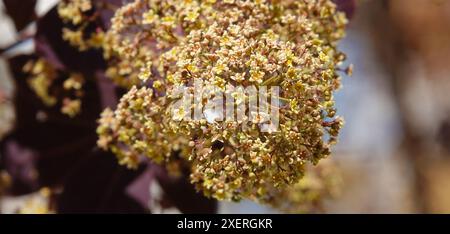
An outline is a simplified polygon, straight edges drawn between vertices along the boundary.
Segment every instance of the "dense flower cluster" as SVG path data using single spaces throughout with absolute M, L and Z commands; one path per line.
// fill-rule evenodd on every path
M 273 196 L 273 191 L 295 184 L 303 177 L 306 164 L 311 163 L 316 164 L 320 159 L 328 156 L 342 125 L 334 107 L 333 93 L 340 87 L 339 66 L 346 56 L 336 49 L 336 44 L 344 35 L 344 29 L 347 22 L 343 13 L 337 12 L 335 6 L 330 0 L 284 1 L 204 0 L 137 0 L 120 8 L 112 20 L 112 29 L 105 33 L 104 54 L 113 61 L 108 75 L 120 77 L 113 80 L 127 80 L 121 83 L 138 85 L 142 88 L 133 87 L 123 98 L 115 111 L 107 110 L 103 113 L 98 130 L 100 147 L 116 152 L 121 163 L 135 168 L 144 155 L 158 163 L 167 163 L 174 168 L 180 157 L 189 162 L 192 170 L 191 181 L 208 196 L 223 199 L 239 200 L 243 197 L 263 201 Z M 176 100 L 171 94 L 176 87 L 185 86 L 194 94 L 196 81 L 201 81 L 207 85 L 223 88 L 228 84 L 246 87 L 277 86 L 281 88 L 280 122 L 279 131 L 261 133 L 258 123 L 245 126 L 240 122 L 221 123 L 204 121 L 186 121 L 174 118 L 171 111 Z
M 313 167 L 311 166 L 307 167 L 305 175 L 299 182 L 291 186 L 281 189 L 274 190 L 269 192 L 270 196 L 268 196 L 260 202 L 287 213 L 308 213 L 319 212 L 323 210 L 325 205 L 325 202 L 337 197 L 341 194 L 342 180 L 341 173 L 331 160 L 326 160 L 318 165 Z
M 99 146 L 116 154 L 120 163 L 135 169 L 143 159 L 147 158 L 167 166 L 173 174 L 179 173 L 182 163 L 191 167 L 191 182 L 206 195 L 221 199 L 236 200 L 247 198 L 271 204 L 282 209 L 289 207 L 283 201 L 304 204 L 310 198 L 308 174 L 304 179 L 305 169 L 309 163 L 316 164 L 321 159 L 328 156 L 342 126 L 342 119 L 336 116 L 332 94 L 340 87 L 339 66 L 346 56 L 336 49 L 336 44 L 344 35 L 346 19 L 343 13 L 337 11 L 331 0 L 286 1 L 270 0 L 247 1 L 243 0 L 136 0 L 117 9 L 106 1 L 75 0 L 60 2 L 58 12 L 62 19 L 71 26 L 62 30 L 63 38 L 81 51 L 98 48 L 102 49 L 107 65 L 106 75 L 120 86 L 129 88 L 129 92 L 123 96 L 115 111 L 106 108 L 98 122 Z M 192 96 L 196 90 L 194 83 L 199 81 L 209 87 L 218 87 L 239 102 L 247 102 L 250 97 L 244 97 L 225 88 L 229 84 L 242 87 L 281 87 L 278 131 L 261 132 L 260 125 L 264 116 L 254 115 L 259 120 L 250 124 L 244 121 L 184 121 L 185 112 L 173 117 L 173 109 L 178 97 L 172 95 L 178 87 L 187 87 Z M 72 117 L 80 112 L 83 91 L 84 77 L 77 73 L 63 73 L 41 58 L 30 62 L 23 69 L 30 74 L 28 81 L 30 86 L 44 103 L 49 106 L 60 104 L 62 112 Z M 103 8 L 114 8 L 115 14 L 110 23 L 110 27 L 92 27 L 93 22 L 99 21 L 102 14 L 94 11 Z M 63 91 L 54 92 L 55 80 L 64 76 Z M 290 198 L 282 201 L 275 199 L 281 195 Z M 199 106 L 190 107 L 205 109 L 201 101 Z M 289 197 L 300 192 L 302 197 Z M 345 70 L 351 74 L 351 66 Z
M 97 131 L 100 136 L 98 144 L 101 148 L 109 149 L 117 155 L 120 163 L 126 165 L 131 168 L 135 168 L 139 163 L 139 156 L 144 155 L 159 163 L 168 162 L 173 152 L 180 150 L 182 145 L 187 145 L 187 141 L 168 129 L 164 128 L 164 117 L 161 113 L 164 105 L 158 99 L 154 97 L 152 90 L 145 88 L 138 89 L 134 86 L 128 93 L 123 96 L 117 108 L 114 112 L 109 109 L 106 109 L 99 120 L 100 124 Z

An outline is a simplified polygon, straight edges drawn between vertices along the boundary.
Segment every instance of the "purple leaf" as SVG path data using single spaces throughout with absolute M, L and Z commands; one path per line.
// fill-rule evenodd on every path
M 38 55 L 44 57 L 56 67 L 61 68 L 65 68 L 69 70 L 73 70 L 85 73 L 89 73 L 93 74 L 96 70 L 105 69 L 105 63 L 101 50 L 94 50 L 94 49 L 81 52 L 76 48 L 72 46 L 62 38 L 62 31 L 64 27 L 70 27 L 70 25 L 65 25 L 59 16 L 56 8 L 52 8 L 46 15 L 39 19 L 37 24 L 38 26 L 35 38 L 36 51 Z M 95 30 L 95 25 L 93 25 L 91 30 Z
M 165 198 L 169 200 L 171 204 L 183 213 L 195 213 L 193 214 L 201 213 L 199 214 L 208 213 L 217 213 L 217 201 L 212 199 L 206 198 L 201 192 L 197 192 L 194 186 L 189 181 L 188 176 L 183 176 L 179 178 L 173 178 L 167 174 L 166 170 L 159 168 L 154 168 L 156 177 L 164 192 Z
M 126 188 L 137 178 L 144 172 L 144 168 L 137 170 L 130 170 L 122 166 L 118 165 L 115 156 L 109 153 L 97 150 L 93 150 L 87 158 L 77 165 L 75 165 L 65 183 L 63 192 L 57 200 L 58 213 L 143 213 L 148 212 L 147 207 L 143 206 L 126 193 Z

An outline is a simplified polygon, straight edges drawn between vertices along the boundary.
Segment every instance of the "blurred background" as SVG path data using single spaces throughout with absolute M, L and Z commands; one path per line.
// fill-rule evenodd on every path
M 354 73 L 352 77 L 344 77 L 342 89 L 336 94 L 337 108 L 340 115 L 344 117 L 346 123 L 332 157 L 340 171 L 343 181 L 340 195 L 334 199 L 326 201 L 323 213 L 450 213 L 450 4 L 450 0 L 359 0 L 347 32 L 347 36 L 340 44 L 340 49 L 348 55 L 348 64 L 354 64 Z M 12 95 L 14 88 L 10 74 L 4 60 L 0 58 L 0 135 L 6 134 L 14 118 L 12 107 L 7 100 Z M 223 202 L 219 204 L 219 213 L 273 213 L 277 211 L 253 203 L 244 201 L 240 203 Z M 8 46 L 18 38 L 11 22 L 4 13 L 3 6 L 0 4 L 0 48 Z M 0 203 L 4 213 L 12 212 L 19 207 L 26 197 L 6 197 Z M 37 14 L 43 14 L 58 1 L 38 0 Z M 25 43 L 18 49 L 26 51 L 33 48 Z

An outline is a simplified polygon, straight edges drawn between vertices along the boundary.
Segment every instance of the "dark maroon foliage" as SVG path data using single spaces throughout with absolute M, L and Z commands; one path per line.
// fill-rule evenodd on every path
M 139 213 L 148 212 L 148 208 L 131 197 L 127 193 L 127 187 L 142 174 L 146 167 L 135 170 L 130 170 L 117 164 L 114 156 L 108 153 L 98 150 L 94 150 L 86 154 L 85 159 L 73 166 L 64 184 L 64 189 L 57 202 L 57 209 L 59 213 L 83 213 L 87 212 L 92 213 L 116 212 L 125 213 Z M 148 189 L 148 183 L 142 187 Z M 146 199 L 149 200 L 148 192 Z
M 60 18 L 56 9 L 51 9 L 45 16 L 38 20 L 38 28 L 35 37 L 36 53 L 46 59 L 59 68 L 64 68 L 69 70 L 73 70 L 86 73 L 92 73 L 99 69 L 105 69 L 105 62 L 103 59 L 101 50 L 90 50 L 83 52 L 81 52 L 76 48 L 72 46 L 61 37 L 63 27 L 67 27 Z M 96 25 L 92 25 L 92 29 L 93 31 Z
M 4 5 L 6 9 L 6 13 L 10 16 L 13 21 L 16 28 L 19 31 L 23 29 L 31 22 L 36 18 L 35 8 L 37 0 L 3 0 Z

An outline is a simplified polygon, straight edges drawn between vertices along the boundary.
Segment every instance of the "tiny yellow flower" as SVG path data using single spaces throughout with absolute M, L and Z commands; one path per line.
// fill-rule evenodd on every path
M 154 23 L 158 19 L 158 15 L 156 14 L 155 14 L 154 10 L 150 9 L 152 10 L 148 10 L 150 11 L 144 13 L 143 15 L 143 19 L 142 23 L 145 24 L 150 24 Z
M 162 18 L 162 21 L 163 25 L 174 28 L 176 27 L 176 18 L 173 16 L 166 16 Z
M 185 19 L 190 22 L 195 22 L 197 19 L 199 15 L 198 11 L 194 10 L 192 10 L 188 12 Z
M 254 82 L 261 83 L 263 82 L 263 78 L 265 74 L 263 71 L 255 70 L 251 70 L 250 73 L 250 81 Z

